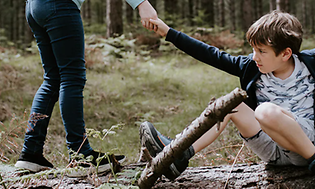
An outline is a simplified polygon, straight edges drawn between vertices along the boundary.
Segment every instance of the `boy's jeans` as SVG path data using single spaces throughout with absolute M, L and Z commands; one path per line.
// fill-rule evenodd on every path
M 26 19 L 33 32 L 37 42 L 44 70 L 44 80 L 37 92 L 34 98 L 31 110 L 31 113 L 39 113 L 50 117 L 39 121 L 35 124 L 30 122 L 25 137 L 25 141 L 22 152 L 31 153 L 42 153 L 47 132 L 47 128 L 55 103 L 59 100 L 59 104 L 62 118 L 66 133 L 67 147 L 77 152 L 85 137 L 85 125 L 83 115 L 83 90 L 86 80 L 84 53 L 84 32 L 80 12 L 76 5 L 70 0 L 27 0 L 26 5 Z M 92 150 L 87 139 L 79 152 L 86 154 Z

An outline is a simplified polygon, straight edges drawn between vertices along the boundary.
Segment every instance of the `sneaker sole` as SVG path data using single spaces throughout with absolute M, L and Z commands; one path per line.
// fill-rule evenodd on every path
M 71 177 L 84 177 L 91 174 L 96 173 L 96 169 L 93 165 L 92 167 L 81 167 L 77 169 L 73 168 L 70 172 L 66 173 L 66 176 Z M 97 173 L 103 173 L 111 170 L 111 168 L 110 164 L 105 164 L 107 165 L 100 165 L 97 170 Z M 123 159 L 117 161 L 120 163 L 120 164 L 124 162 L 126 158 L 125 156 Z
M 159 146 L 163 144 L 160 144 L 154 140 L 155 137 L 153 136 L 157 136 L 157 133 L 151 124 L 152 123 L 146 122 L 145 122 L 140 125 L 140 134 L 141 144 L 145 146 L 149 152 L 152 157 L 154 157 L 164 149 Z
M 157 138 L 153 135 L 157 136 L 157 133 L 154 127 L 151 123 L 147 122 L 145 122 L 140 125 L 140 135 L 141 145 L 144 145 L 147 149 L 152 157 L 154 157 L 164 149 L 159 146 L 163 144 L 159 144 L 154 138 Z M 169 167 L 169 172 L 166 173 L 165 176 L 170 179 L 173 180 L 181 174 L 177 169 L 174 163 L 172 163 Z
M 15 167 L 24 169 L 34 172 L 40 172 L 40 171 L 52 169 L 51 167 L 44 166 L 34 163 L 26 161 L 17 161 L 15 165 Z

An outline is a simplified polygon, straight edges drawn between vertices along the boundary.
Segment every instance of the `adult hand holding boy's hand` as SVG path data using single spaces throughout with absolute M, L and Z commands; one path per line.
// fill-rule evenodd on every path
M 150 18 L 150 22 L 154 25 L 154 31 L 158 34 L 164 37 L 166 36 L 170 28 L 169 26 L 165 24 L 162 20 L 158 18 L 158 19 L 155 20 L 151 19 Z
M 156 19 L 158 18 L 156 10 L 155 10 L 149 2 L 150 1 L 145 0 L 138 6 L 139 14 L 141 18 L 141 22 L 144 27 L 150 30 L 153 30 L 154 28 L 154 27 L 150 21 L 148 20 L 152 19 Z

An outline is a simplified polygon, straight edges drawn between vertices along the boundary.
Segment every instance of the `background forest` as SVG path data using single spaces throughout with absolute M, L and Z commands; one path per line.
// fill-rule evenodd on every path
M 267 1 L 259 0 L 170 0 L 150 0 L 150 2 L 156 9 L 160 18 L 164 19 L 170 26 L 179 29 L 191 27 L 219 27 L 228 29 L 233 33 L 239 31 L 245 32 L 252 23 L 264 14 L 275 9 L 279 9 L 294 14 L 301 22 L 306 32 L 311 33 L 315 33 L 315 2 L 311 0 L 303 0 L 299 1 L 289 0 L 269 0 Z M 133 11 L 129 5 L 124 1 L 118 0 L 86 0 L 82 8 L 82 17 L 85 22 L 87 33 L 100 33 L 110 38 L 115 33 L 119 35 L 125 33 L 131 32 L 135 35 L 140 32 L 136 26 L 140 26 L 137 11 Z M 0 5 L 0 41 L 9 40 L 19 46 L 25 47 L 32 40 L 32 35 L 29 30 L 25 21 L 24 12 L 24 3 L 20 0 L 1 0 Z
M 84 106 L 85 120 L 90 138 L 91 146 L 98 150 L 126 154 L 128 163 L 137 162 L 140 148 L 138 128 L 140 123 L 144 121 L 150 121 L 163 133 L 171 137 L 181 132 L 185 126 L 200 115 L 212 97 L 218 97 L 228 93 L 238 86 L 237 79 L 199 62 L 181 52 L 158 36 L 142 27 L 137 10 L 132 10 L 124 0 L 86 0 L 82 6 L 81 13 L 84 22 L 86 37 L 86 54 L 87 82 L 84 92 Z M 314 48 L 315 20 L 315 1 L 309 0 L 296 1 L 292 0 L 172 0 L 148 0 L 156 9 L 160 18 L 172 27 L 207 43 L 215 46 L 234 55 L 251 53 L 251 49 L 243 38 L 248 27 L 258 18 L 272 10 L 277 9 L 292 13 L 299 19 L 304 27 L 305 34 L 302 49 Z M 42 69 L 37 48 L 24 16 L 24 0 L 0 0 L 0 163 L 13 164 L 17 159 L 23 144 L 24 133 L 33 97 L 42 82 Z M 238 162 L 248 163 L 260 161 L 249 149 L 244 148 L 239 157 L 235 157 L 242 145 L 242 141 L 233 127 L 228 127 L 215 143 L 196 155 L 190 162 L 190 166 L 214 165 L 232 163 L 236 158 Z M 57 103 L 51 119 L 44 154 L 57 167 L 65 167 L 68 163 L 68 156 L 63 125 L 60 115 Z M 112 131 L 113 126 L 120 126 Z

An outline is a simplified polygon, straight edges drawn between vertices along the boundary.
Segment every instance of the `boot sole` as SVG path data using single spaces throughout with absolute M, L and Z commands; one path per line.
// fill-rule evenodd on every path
M 147 122 L 145 122 L 140 125 L 140 131 L 139 129 L 140 135 L 141 145 L 144 145 L 147 149 L 152 157 L 154 157 L 164 149 L 159 146 L 162 145 L 158 143 L 155 139 L 157 135 L 157 133 L 154 127 L 151 123 Z M 169 167 L 169 171 L 165 171 L 167 172 L 163 174 L 169 179 L 173 180 L 179 176 L 181 174 L 177 169 L 174 163 L 172 163 Z
M 34 172 L 39 172 L 44 170 L 48 170 L 52 168 L 50 167 L 44 166 L 34 163 L 26 161 L 17 161 L 15 165 L 15 167 L 28 170 Z

